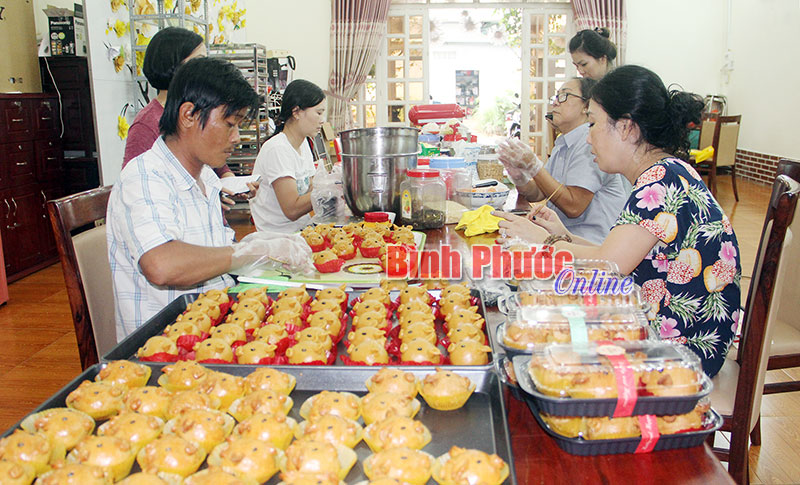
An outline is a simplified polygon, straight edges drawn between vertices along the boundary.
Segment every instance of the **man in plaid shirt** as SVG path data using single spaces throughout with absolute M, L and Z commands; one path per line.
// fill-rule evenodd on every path
M 259 234 L 240 243 L 234 243 L 234 231 L 224 225 L 220 200 L 221 184 L 213 169 L 223 166 L 239 141 L 239 124 L 258 111 L 258 96 L 236 67 L 224 60 L 199 58 L 190 61 L 178 69 L 172 81 L 160 126 L 161 135 L 150 150 L 133 159 L 123 170 L 111 193 L 107 213 L 107 242 L 115 295 L 117 339 L 121 340 L 181 294 L 231 286 L 235 282 L 227 273 L 233 269 L 278 257 L 292 269 L 305 269 L 311 251 L 297 235 L 278 236 Z

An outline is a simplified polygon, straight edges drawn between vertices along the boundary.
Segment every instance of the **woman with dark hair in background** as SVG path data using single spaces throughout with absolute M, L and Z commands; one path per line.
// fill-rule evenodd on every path
M 562 134 L 556 140 L 547 164 L 542 163 L 528 145 L 515 138 L 500 144 L 499 159 L 505 166 L 520 194 L 530 201 L 539 202 L 552 195 L 547 205 L 555 211 L 569 230 L 594 243 L 600 243 L 605 238 L 625 203 L 629 190 L 621 175 L 605 173 L 598 168 L 586 139 L 589 131 L 588 118 L 586 113 L 591 89 L 596 82 L 588 78 L 574 78 L 564 83 L 552 100 L 552 123 Z
M 671 155 L 687 146 L 688 123 L 699 119 L 704 104 L 698 96 L 680 91 L 668 91 L 657 74 L 642 67 L 629 65 L 616 68 L 599 81 L 592 91 L 589 112 L 589 140 L 599 168 L 610 173 L 622 173 L 633 185 L 633 191 L 607 238 L 598 246 L 569 233 L 552 209 L 544 208 L 534 222 L 509 214 L 501 214 L 507 219 L 499 224 L 505 234 L 571 251 L 576 259 L 599 259 L 613 261 L 624 274 L 631 274 L 642 290 L 643 296 L 657 314 L 656 327 L 662 338 L 685 344 L 700 357 L 705 373 L 711 378 L 720 370 L 739 323 L 741 265 L 737 239 L 728 218 L 692 166 Z
M 205 45 L 201 36 L 189 30 L 177 27 L 168 27 L 156 33 L 150 41 L 147 47 L 143 64 L 143 72 L 150 85 L 158 91 L 156 98 L 138 113 L 129 129 L 122 166 L 126 166 L 130 160 L 150 149 L 159 135 L 159 121 L 164 111 L 169 85 L 177 68 L 187 61 L 196 57 L 205 57 L 207 54 Z M 233 175 L 228 167 L 224 166 L 217 171 L 218 176 Z
M 599 80 L 612 69 L 617 53 L 616 47 L 610 40 L 610 31 L 604 27 L 600 28 L 582 30 L 569 40 L 569 50 L 572 57 L 573 63 L 581 76 L 596 80 Z
M 291 82 L 284 91 L 276 132 L 261 148 L 254 166 L 253 175 L 260 175 L 262 183 L 255 197 L 250 202 L 251 213 L 258 231 L 293 232 L 301 229 L 310 223 L 309 213 L 312 209 L 311 200 L 311 180 L 315 172 L 313 157 L 307 138 L 316 136 L 324 122 L 325 104 L 325 95 L 319 87 L 308 81 L 300 79 Z

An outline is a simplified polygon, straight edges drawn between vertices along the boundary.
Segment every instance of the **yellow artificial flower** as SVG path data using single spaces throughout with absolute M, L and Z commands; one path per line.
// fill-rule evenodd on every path
M 174 0 L 164 0 L 164 5 L 165 11 L 170 12 L 172 11 L 175 5 Z
M 128 136 L 129 124 L 125 116 L 118 116 L 118 135 L 121 140 L 125 140 Z
M 110 0 L 110 4 L 111 6 L 112 12 L 117 12 L 121 7 L 126 6 L 127 6 L 126 0 Z
M 156 10 L 154 5 L 148 0 L 136 0 L 136 3 L 134 9 L 135 14 L 140 15 L 152 15 L 156 14 Z
M 124 49 L 120 48 L 120 51 L 118 55 L 113 58 L 113 62 L 115 70 L 115 72 L 119 73 L 121 71 L 125 64 L 125 56 Z

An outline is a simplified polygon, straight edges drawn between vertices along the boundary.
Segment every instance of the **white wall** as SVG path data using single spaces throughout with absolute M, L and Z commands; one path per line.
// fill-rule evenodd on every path
M 800 76 L 795 38 L 800 22 L 800 3 L 788 0 L 731 0 L 731 25 L 729 30 L 727 18 L 728 0 L 631 0 L 627 3 L 628 25 L 628 46 L 627 63 L 644 65 L 659 74 L 666 83 L 678 83 L 686 90 L 702 94 L 722 94 L 728 97 L 728 114 L 742 114 L 742 126 L 739 139 L 739 148 L 764 153 L 800 159 L 800 147 L 793 138 L 797 130 L 796 111 L 800 106 L 800 92 L 792 86 Z M 729 42 L 734 58 L 734 69 L 729 78 L 723 74 L 722 68 L 725 62 L 726 35 L 730 35 Z M 767 96 L 770 92 L 781 93 L 772 99 Z
M 734 54 L 734 69 L 731 75 L 728 97 L 729 114 L 742 113 L 742 129 L 738 147 L 764 153 L 800 159 L 800 145 L 797 140 L 798 112 L 800 108 L 800 92 L 797 87 L 800 76 L 800 57 L 797 52 L 797 34 L 800 27 L 800 2 L 787 0 L 733 0 L 731 32 L 731 48 Z
M 331 0 L 247 0 L 246 27 L 247 42 L 263 44 L 268 49 L 286 49 L 296 60 L 297 68 L 294 74 L 295 79 L 300 78 L 310 80 L 325 90 L 328 86 L 330 55 Z

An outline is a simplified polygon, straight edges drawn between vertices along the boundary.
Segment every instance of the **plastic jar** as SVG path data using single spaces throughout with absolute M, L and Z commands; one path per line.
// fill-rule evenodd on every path
M 427 169 L 408 169 L 407 178 L 400 185 L 401 210 L 400 217 L 401 225 L 411 225 L 414 229 L 421 230 L 434 229 L 443 227 L 445 223 L 445 211 L 446 189 L 439 170 Z
M 441 177 L 445 184 L 446 190 L 446 200 L 457 200 L 457 193 L 469 191 L 472 185 L 472 177 L 464 158 L 456 157 L 436 157 L 430 159 L 430 168 L 439 170 Z
M 388 227 L 392 225 L 388 212 L 368 212 L 364 214 L 364 227 L 374 228 L 380 225 Z

